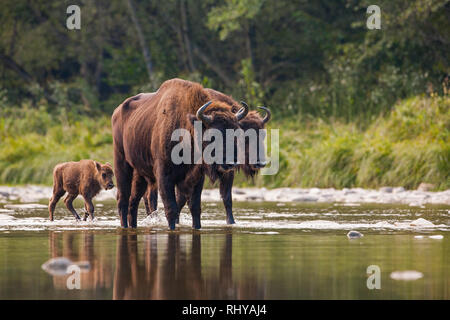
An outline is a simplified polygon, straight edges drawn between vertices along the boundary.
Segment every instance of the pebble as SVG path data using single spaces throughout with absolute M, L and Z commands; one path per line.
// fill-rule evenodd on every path
M 350 239 L 355 239 L 360 238 L 364 236 L 363 234 L 357 231 L 352 230 L 347 233 L 347 237 Z

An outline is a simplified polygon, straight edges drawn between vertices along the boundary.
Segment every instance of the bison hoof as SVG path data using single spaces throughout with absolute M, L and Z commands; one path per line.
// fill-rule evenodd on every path
M 201 229 L 201 224 L 199 223 L 197 224 L 193 224 L 193 228 L 197 230 Z

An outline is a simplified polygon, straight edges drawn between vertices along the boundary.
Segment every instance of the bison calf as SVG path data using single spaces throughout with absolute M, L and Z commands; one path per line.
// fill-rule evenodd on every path
M 94 207 L 91 199 L 98 194 L 103 187 L 106 190 L 114 188 L 113 178 L 114 174 L 111 165 L 107 163 L 103 165 L 98 162 L 91 160 L 82 160 L 78 162 L 68 162 L 59 164 L 54 168 L 53 175 L 53 194 L 49 204 L 49 218 L 53 222 L 55 207 L 60 198 L 67 192 L 68 194 L 64 201 L 66 206 L 74 216 L 76 220 L 80 220 L 80 217 L 74 208 L 72 202 L 80 193 L 83 197 L 85 202 L 85 214 L 84 221 L 90 215 L 92 220 L 94 217 Z

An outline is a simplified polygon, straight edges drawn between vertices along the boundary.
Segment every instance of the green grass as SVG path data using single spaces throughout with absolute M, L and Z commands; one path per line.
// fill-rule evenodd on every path
M 237 179 L 237 184 L 241 186 L 290 187 L 354 187 L 377 188 L 381 186 L 402 186 L 409 189 L 415 188 L 422 182 L 435 184 L 437 189 L 441 190 L 450 188 L 450 96 L 415 97 L 402 101 L 395 106 L 390 114 L 380 117 L 364 128 L 356 122 L 347 123 L 331 120 L 314 119 L 310 120 L 277 119 L 276 114 L 270 128 L 280 128 L 280 172 L 273 176 L 259 176 L 253 181 L 247 181 L 240 174 Z M 68 115 L 63 111 L 50 114 L 44 109 L 17 108 L 0 111 L 0 184 L 23 184 L 28 183 L 50 185 L 52 181 L 52 168 L 59 162 L 90 158 L 103 162 L 108 161 L 112 163 L 112 142 L 110 126 L 110 117 L 106 115 L 92 116 Z

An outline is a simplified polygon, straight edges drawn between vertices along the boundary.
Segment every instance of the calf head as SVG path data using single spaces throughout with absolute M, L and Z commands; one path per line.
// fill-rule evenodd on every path
M 106 190 L 114 188 L 114 186 L 113 179 L 114 175 L 112 167 L 109 163 L 104 164 L 98 163 L 100 162 L 95 162 L 96 170 L 97 170 L 96 177 L 97 180 L 102 187 Z

